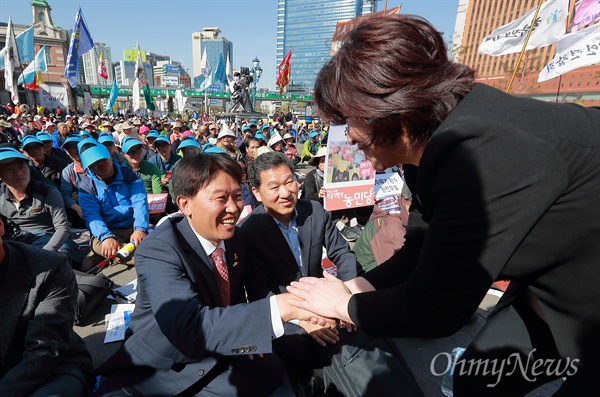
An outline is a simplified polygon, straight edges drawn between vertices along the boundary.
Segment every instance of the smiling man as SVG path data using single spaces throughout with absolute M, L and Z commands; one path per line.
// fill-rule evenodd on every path
M 168 219 L 147 237 L 135 253 L 138 278 L 138 295 L 130 323 L 131 335 L 120 350 L 99 371 L 117 368 L 100 387 L 95 396 L 165 395 L 206 396 L 242 396 L 293 395 L 292 391 L 282 386 L 283 367 L 278 357 L 272 354 L 272 339 L 283 335 L 283 322 L 296 318 L 310 319 L 311 313 L 290 311 L 289 293 L 247 303 L 243 282 L 247 261 L 246 249 L 242 238 L 236 231 L 236 223 L 243 209 L 240 186 L 242 171 L 234 160 L 223 154 L 184 157 L 179 161 L 171 180 L 174 198 L 184 216 Z

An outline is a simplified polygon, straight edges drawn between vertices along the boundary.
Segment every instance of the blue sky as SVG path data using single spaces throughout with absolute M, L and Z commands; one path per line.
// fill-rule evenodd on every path
M 233 67 L 250 66 L 253 58 L 257 55 L 264 71 L 258 86 L 275 90 L 277 0 L 169 0 L 165 1 L 151 0 L 82 0 L 78 1 L 62 0 L 47 0 L 52 9 L 52 17 L 55 24 L 66 29 L 71 29 L 80 4 L 94 41 L 106 43 L 111 48 L 112 62 L 122 60 L 122 49 L 132 49 L 137 41 L 144 50 L 163 55 L 169 55 L 173 60 L 181 62 L 192 70 L 191 34 L 195 31 L 200 31 L 205 27 L 220 27 L 222 35 L 234 43 Z M 402 5 L 401 13 L 421 15 L 426 18 L 439 30 L 443 32 L 446 41 L 451 40 L 459 0 L 388 0 L 388 8 Z M 7 22 L 10 15 L 15 24 L 31 24 L 31 0 L 0 0 L 0 21 Z M 382 11 L 385 0 L 381 0 L 377 8 Z

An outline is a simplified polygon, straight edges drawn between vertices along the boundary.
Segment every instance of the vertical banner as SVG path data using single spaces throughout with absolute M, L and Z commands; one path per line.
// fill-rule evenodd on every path
M 92 105 L 92 101 L 91 94 L 88 92 L 84 92 L 84 106 L 85 114 L 89 115 L 90 114 L 91 114 Z
M 347 124 L 337 126 L 331 126 L 328 138 L 324 183 L 327 193 L 324 203 L 324 207 L 328 211 L 373 205 L 375 201 L 374 188 L 375 172 L 371 164 L 362 151 L 357 149 L 357 145 L 350 145 L 347 141 Z

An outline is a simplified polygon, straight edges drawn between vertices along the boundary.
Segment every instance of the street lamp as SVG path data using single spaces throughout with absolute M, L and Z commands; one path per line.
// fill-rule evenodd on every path
M 253 78 L 253 90 L 252 103 L 252 107 L 256 112 L 256 96 L 257 84 L 260 79 L 263 70 L 260 66 L 260 60 L 256 57 L 255 57 L 252 62 L 252 68 L 250 71 L 250 73 Z

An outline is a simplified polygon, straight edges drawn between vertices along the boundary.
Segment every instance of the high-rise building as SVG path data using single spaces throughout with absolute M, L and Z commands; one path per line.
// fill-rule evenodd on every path
M 308 93 L 313 90 L 315 79 L 320 69 L 330 58 L 331 40 L 335 30 L 336 23 L 340 21 L 348 21 L 358 16 L 365 15 L 376 11 L 376 1 L 358 0 L 333 0 L 329 1 L 315 0 L 278 0 L 277 45 L 277 66 L 281 63 L 288 50 L 292 47 L 292 56 L 290 82 L 287 88 L 288 92 Z
M 104 43 L 95 42 L 93 48 L 82 56 L 81 60 L 83 64 L 83 69 L 81 69 L 79 74 L 84 76 L 84 80 L 85 84 L 94 85 L 112 85 L 114 78 L 114 72 L 112 66 L 111 49 Z M 102 54 L 103 60 L 107 70 L 108 80 L 98 76 L 98 69 L 100 54 Z
M 506 90 L 517 65 L 518 53 L 496 56 L 477 53 L 479 46 L 485 37 L 498 27 L 506 24 L 520 17 L 538 4 L 539 0 L 524 0 L 520 1 L 504 0 L 459 0 L 457 18 L 452 45 L 452 56 L 454 60 L 470 66 L 476 70 L 476 81 L 502 90 Z M 525 52 L 510 89 L 510 93 L 549 101 L 570 102 L 577 102 L 587 106 L 600 106 L 600 76 L 597 65 L 580 68 L 564 74 L 559 77 L 539 83 L 537 81 L 539 73 L 555 54 L 555 44 Z M 572 21 L 574 2 L 570 2 L 568 22 Z M 570 31 L 569 24 L 566 32 Z
M 213 71 L 216 71 L 221 54 L 225 63 L 229 57 L 232 66 L 233 64 L 233 43 L 224 37 L 218 35 L 222 31 L 217 27 L 209 27 L 200 32 L 196 32 L 192 33 L 192 59 L 193 63 L 192 72 L 192 80 L 196 77 L 200 76 L 201 72 L 201 62 L 204 51 L 206 49 L 208 64 Z

